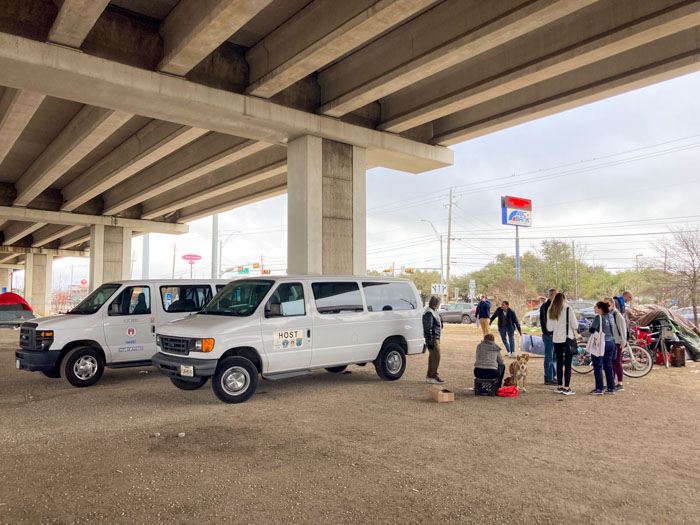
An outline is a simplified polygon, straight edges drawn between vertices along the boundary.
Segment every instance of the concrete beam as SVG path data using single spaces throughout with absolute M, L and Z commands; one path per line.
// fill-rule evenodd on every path
M 0 254 L 6 253 L 9 254 L 21 254 L 25 255 L 30 254 L 36 254 L 53 255 L 71 257 L 89 257 L 89 251 L 70 250 L 60 249 L 34 248 L 28 247 L 6 246 L 2 245 L 0 248 Z
M 434 8 L 328 68 L 319 74 L 318 79 L 322 89 L 322 105 L 319 113 L 339 117 L 466 60 L 551 23 L 600 0 L 537 0 L 526 2 L 518 0 L 501 0 L 486 2 L 479 0 L 446 0 Z
M 159 70 L 176 75 L 184 75 L 193 68 L 269 4 L 273 0 L 180 0 L 161 25 L 159 31 L 163 39 L 164 47 L 164 56 L 159 65 Z
M 367 165 L 379 166 L 413 173 L 420 173 L 453 164 L 454 154 L 450 149 L 433 146 L 275 104 L 263 99 L 218 90 L 167 75 L 152 72 L 81 53 L 67 48 L 45 44 L 5 33 L 0 33 L 0 68 L 3 72 L 3 84 L 20 89 L 30 89 L 40 85 L 43 91 L 52 96 L 131 113 L 281 145 L 296 137 L 308 134 L 367 148 Z
M 13 222 L 3 230 L 3 245 L 10 245 L 15 243 L 34 232 L 45 225 L 44 223 Z
M 226 194 L 243 188 L 249 185 L 261 182 L 286 172 L 287 168 L 287 149 L 279 146 L 273 146 L 232 165 L 224 167 L 194 181 L 176 188 L 151 200 L 144 202 L 141 219 L 152 219 L 169 214 L 185 207 L 214 198 L 219 195 Z
M 286 173 L 247 187 L 234 193 L 221 195 L 215 198 L 186 207 L 180 211 L 178 220 L 185 222 L 189 222 L 215 214 L 220 213 L 277 196 L 282 195 L 286 193 Z
M 72 211 L 91 199 L 98 196 L 144 169 L 207 133 L 205 129 L 183 126 L 169 122 L 153 120 L 65 187 L 62 192 L 65 201 L 61 207 L 62 211 Z
M 512 126 L 573 108 L 658 82 L 700 70 L 700 27 L 696 27 L 651 43 L 555 78 L 551 81 L 531 86 L 497 99 L 442 118 L 433 122 L 434 142 L 444 145 L 452 145 Z
M 1 164 L 45 98 L 44 94 L 37 93 L 32 91 L 20 90 L 9 88 L 5 88 L 0 99 L 0 164 Z
M 24 270 L 25 266 L 24 264 L 8 264 L 0 263 L 0 269 L 11 270 Z M 13 258 L 15 257 L 14 255 Z
M 133 219 L 100 215 L 99 216 L 57 211 L 40 210 L 17 207 L 0 206 L 0 217 L 10 220 L 39 223 L 88 226 L 99 224 L 109 226 L 119 226 L 143 232 L 174 234 L 180 234 L 189 232 L 189 227 L 181 224 Z
M 174 189 L 179 186 L 220 168 L 226 166 L 269 147 L 269 144 L 235 137 L 212 133 L 183 148 L 161 162 L 148 168 L 135 177 L 108 191 L 103 195 L 104 203 L 104 214 L 113 215 L 146 200 Z
M 357 0 L 350 2 L 339 2 L 335 0 L 315 0 L 249 50 L 245 57 L 250 66 L 250 84 L 247 93 L 268 98 L 336 60 L 436 2 L 436 0 Z
M 84 228 L 84 226 L 73 226 L 55 225 L 47 225 L 39 229 L 33 234 L 32 247 L 40 247 L 57 240 L 69 234 Z
M 130 119 L 133 115 L 129 113 L 91 106 L 85 106 L 78 113 L 30 166 L 19 179 L 16 184 L 17 196 L 14 202 L 14 206 L 26 206 L 60 177 Z
M 496 55 L 490 54 L 477 62 L 469 61 L 399 92 L 382 100 L 382 122 L 377 129 L 399 133 L 439 118 L 588 65 L 700 24 L 700 4 L 684 2 L 669 8 L 667 0 L 649 0 L 631 5 L 628 9 L 610 9 L 610 4 L 599 4 L 590 9 L 581 11 L 556 28 L 548 27 L 546 32 L 539 32 L 535 38 L 518 40 Z M 592 19 L 597 20 L 595 24 L 585 22 Z
M 90 239 L 90 229 L 82 228 L 75 232 L 69 234 L 64 237 L 62 237 L 59 243 L 59 249 L 68 249 L 76 247 L 88 242 Z
M 48 36 L 49 41 L 55 43 L 76 48 L 80 47 L 97 20 L 109 3 L 109 0 L 63 0 L 56 18 Z
M 19 258 L 19 254 L 10 254 L 8 255 L 0 256 L 0 263 L 9 263 L 9 262 Z

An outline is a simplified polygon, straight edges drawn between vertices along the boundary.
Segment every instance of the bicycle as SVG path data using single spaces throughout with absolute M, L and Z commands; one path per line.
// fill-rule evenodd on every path
M 652 369 L 654 363 L 652 359 L 651 354 L 646 348 L 638 345 L 631 345 L 627 342 L 622 349 L 622 360 L 623 374 L 628 377 L 635 378 L 640 378 L 648 374 Z M 585 347 L 578 344 L 578 354 L 574 355 L 572 359 L 572 369 L 579 374 L 585 374 L 589 373 L 593 370 L 592 357 Z

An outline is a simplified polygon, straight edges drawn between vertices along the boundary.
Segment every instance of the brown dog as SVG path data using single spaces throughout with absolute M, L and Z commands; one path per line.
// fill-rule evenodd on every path
M 518 387 L 518 390 L 526 391 L 527 368 L 527 364 L 529 360 L 529 354 L 517 355 L 517 359 L 509 364 L 509 371 L 511 378 L 512 384 Z

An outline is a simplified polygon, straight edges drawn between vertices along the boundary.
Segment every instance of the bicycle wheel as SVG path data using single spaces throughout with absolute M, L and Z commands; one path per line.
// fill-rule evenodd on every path
M 585 374 L 589 373 L 593 370 L 592 361 L 591 355 L 579 348 L 579 353 L 573 356 L 572 361 L 572 370 L 577 373 L 581 374 Z
M 622 362 L 623 374 L 632 378 L 639 378 L 648 374 L 652 369 L 654 361 L 653 360 L 651 354 L 646 348 L 635 345 L 631 346 L 629 345 L 622 349 Z

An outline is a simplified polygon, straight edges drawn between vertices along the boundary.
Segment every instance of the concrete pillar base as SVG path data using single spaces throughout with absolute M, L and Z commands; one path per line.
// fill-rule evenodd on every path
M 131 252 L 131 238 L 132 232 L 130 228 L 126 228 L 113 226 L 93 225 L 90 231 L 90 291 L 95 289 L 105 282 L 131 279 L 131 271 L 130 258 Z
M 0 293 L 8 292 L 12 292 L 12 276 L 13 270 L 8 268 L 0 268 Z
M 52 294 L 52 270 L 53 256 L 41 254 L 26 254 L 25 275 L 24 298 L 29 303 L 37 317 L 42 317 L 50 315 Z
M 345 274 L 366 275 L 366 194 L 365 149 L 358 147 L 312 136 L 304 136 L 288 143 L 288 274 Z

